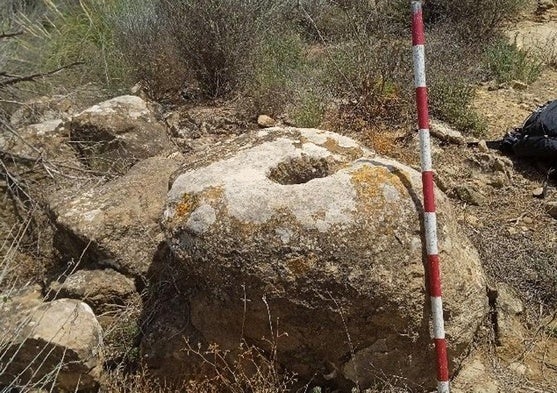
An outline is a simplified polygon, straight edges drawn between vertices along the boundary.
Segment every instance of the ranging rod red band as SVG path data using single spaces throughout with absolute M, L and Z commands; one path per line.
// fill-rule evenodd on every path
M 429 125 L 428 102 L 428 98 L 427 87 L 416 87 L 416 98 L 418 113 L 418 125 L 420 129 L 429 129 Z
M 429 293 L 431 297 L 442 297 L 442 290 L 440 276 L 440 264 L 438 255 L 427 255 L 428 265 L 428 271 Z
M 437 377 L 438 381 L 444 382 L 449 380 L 448 362 L 446 339 L 434 339 L 435 346 L 437 357 L 436 355 L 437 361 Z
M 424 211 L 427 213 L 431 213 L 435 212 L 435 202 L 434 187 L 434 183 L 433 179 L 434 175 L 432 171 L 423 171 L 422 174 L 422 179 L 424 199 Z
M 425 44 L 425 37 L 423 20 L 422 15 L 422 11 L 420 8 L 418 11 L 413 13 L 412 30 L 412 41 L 413 45 L 421 45 Z

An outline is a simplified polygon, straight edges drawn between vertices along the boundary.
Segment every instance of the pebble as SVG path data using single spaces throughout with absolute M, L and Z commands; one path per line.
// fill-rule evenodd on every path
M 259 115 L 258 119 L 257 120 L 258 125 L 263 128 L 267 128 L 272 127 L 276 125 L 276 121 L 272 118 L 270 116 L 264 115 Z
M 530 225 L 534 222 L 532 218 L 528 217 L 524 217 L 522 220 L 524 224 Z
M 537 188 L 532 191 L 532 195 L 537 198 L 544 198 L 546 193 L 546 189 L 544 187 L 540 187 L 538 188 Z

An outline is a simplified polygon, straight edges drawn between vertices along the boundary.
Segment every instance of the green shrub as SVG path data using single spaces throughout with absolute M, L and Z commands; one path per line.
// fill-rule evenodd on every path
M 167 25 L 175 41 L 178 56 L 182 58 L 204 94 L 209 97 L 216 98 L 234 91 L 250 73 L 254 54 L 266 32 L 275 23 L 279 23 L 280 11 L 280 3 L 270 0 L 257 1 L 245 0 L 160 0 L 161 22 Z
M 292 98 L 303 77 L 304 72 L 307 72 L 304 54 L 304 44 L 298 34 L 294 32 L 277 32 L 268 36 L 260 45 L 256 52 L 253 71 L 253 75 L 247 77 L 245 95 L 251 98 L 256 113 L 263 113 L 275 116 L 281 114 Z
M 517 47 L 516 42 L 510 43 L 500 39 L 487 49 L 485 55 L 485 66 L 489 76 L 495 79 L 498 83 L 509 82 L 513 80 L 518 80 L 528 84 L 534 82 L 540 75 L 543 68 L 543 63 L 539 60 L 530 56 L 528 52 Z
M 342 100 L 341 110 L 347 114 L 351 113 L 348 117 L 358 117 L 366 122 L 378 124 L 383 123 L 390 124 L 394 126 L 399 125 L 407 121 L 411 100 L 411 90 L 409 86 L 412 80 L 411 55 L 405 42 L 387 39 L 379 39 L 373 36 L 367 38 L 361 37 L 347 44 L 331 47 L 322 78 L 326 90 L 333 97 Z
M 487 128 L 486 121 L 473 110 L 472 104 L 475 93 L 475 88 L 464 81 L 456 78 L 451 79 L 442 79 L 432 82 L 430 88 L 430 108 L 432 116 L 448 123 L 452 125 L 459 130 L 470 133 L 476 136 L 480 136 L 484 134 Z
M 490 42 L 497 33 L 503 22 L 518 17 L 520 13 L 528 4 L 530 0 L 431 0 L 424 3 L 424 11 L 426 22 L 430 25 L 439 24 L 450 25 L 453 30 L 462 38 L 477 45 Z
M 301 95 L 296 103 L 291 115 L 295 125 L 299 127 L 316 128 L 321 124 L 325 111 L 325 101 L 322 95 L 311 90 L 309 91 L 299 93 Z
M 76 62 L 84 63 L 79 69 L 67 70 L 61 75 L 52 76 L 48 79 L 51 85 L 35 84 L 39 93 L 49 93 L 49 88 L 56 92 L 93 82 L 110 90 L 117 90 L 128 86 L 127 71 L 121 55 L 114 44 L 113 30 L 110 21 L 111 15 L 117 2 L 107 2 L 100 0 L 84 0 L 77 2 L 73 0 L 45 0 L 40 2 L 43 6 L 33 8 L 31 14 L 15 13 L 12 19 L 13 29 L 25 33 L 14 41 L 11 55 L 6 65 L 8 71 L 20 75 L 49 71 Z
M 42 65 L 47 69 L 58 67 L 77 61 L 84 62 L 85 66 L 81 68 L 78 74 L 74 75 L 85 82 L 94 81 L 100 82 L 107 87 L 116 89 L 122 86 L 127 86 L 126 71 L 121 54 L 118 51 L 114 44 L 112 26 L 110 22 L 111 15 L 114 11 L 113 7 L 115 3 L 108 3 L 101 0 L 81 0 L 77 6 L 70 2 L 55 13 L 56 17 L 48 27 L 47 34 L 49 38 L 45 43 L 45 60 Z
M 141 82 L 150 97 L 156 100 L 164 100 L 177 95 L 186 83 L 188 76 L 187 66 L 183 55 L 179 53 L 175 39 L 157 2 L 148 2 L 141 0 L 120 0 L 117 8 L 110 19 L 114 32 L 115 44 L 121 53 L 135 80 Z
M 482 76 L 478 66 L 481 62 L 482 56 L 481 48 L 461 38 L 458 33 L 443 26 L 434 29 L 430 29 L 426 48 L 427 64 L 427 75 L 429 92 L 431 116 L 446 122 L 461 131 L 479 136 L 485 132 L 487 127 L 485 121 L 473 108 L 473 101 L 475 97 L 476 83 Z

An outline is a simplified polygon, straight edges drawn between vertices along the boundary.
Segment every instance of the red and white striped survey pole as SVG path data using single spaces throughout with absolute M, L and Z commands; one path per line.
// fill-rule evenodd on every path
M 432 313 L 434 340 L 436 352 L 437 374 L 437 387 L 438 393 L 449 393 L 449 378 L 447 348 L 445 337 L 443 314 L 439 256 L 438 251 L 437 230 L 433 175 L 429 126 L 428 103 L 425 70 L 425 53 L 424 49 L 425 39 L 421 1 L 412 1 L 412 31 L 414 70 L 421 156 L 421 160 L 424 206 L 424 222 L 428 272 L 427 270 Z

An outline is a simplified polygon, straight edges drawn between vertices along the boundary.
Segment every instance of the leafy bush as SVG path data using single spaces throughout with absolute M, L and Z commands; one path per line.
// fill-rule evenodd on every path
M 38 44 L 44 46 L 41 50 L 46 55 L 42 66 L 48 69 L 79 61 L 85 64 L 74 76 L 84 82 L 95 81 L 103 83 L 106 87 L 117 89 L 128 84 L 126 69 L 121 55 L 114 44 L 111 15 L 116 11 L 113 7 L 118 3 L 110 3 L 99 0 L 83 0 L 78 3 L 66 0 L 57 6 L 49 2 L 52 18 L 49 26 L 44 29 L 44 40 Z M 39 30 L 39 26 L 35 24 L 34 29 Z
M 461 38 L 479 45 L 486 42 L 490 42 L 497 33 L 502 23 L 510 19 L 517 17 L 522 9 L 528 4 L 529 0 L 430 0 L 425 3 L 424 10 L 426 21 L 430 24 L 442 24 L 449 25 L 459 34 Z
M 2 64 L 3 70 L 12 75 L 22 75 L 46 72 L 77 62 L 83 63 L 79 68 L 69 69 L 62 74 L 49 76 L 48 80 L 36 80 L 31 91 L 37 95 L 64 93 L 71 89 L 93 82 L 98 86 L 115 91 L 128 86 L 127 71 L 122 58 L 114 43 L 110 17 L 117 2 L 106 2 L 99 0 L 83 0 L 79 2 L 73 0 L 43 1 L 27 2 L 27 7 L 18 7 L 14 9 L 10 19 L 11 30 L 24 33 L 10 42 L 9 47 L 4 53 Z M 24 92 L 29 86 L 18 91 L 22 95 L 16 100 L 25 100 L 28 96 Z
M 305 67 L 306 63 L 304 56 L 304 44 L 298 34 L 294 32 L 286 32 L 269 35 L 260 45 L 256 52 L 253 68 L 253 75 L 248 77 L 246 81 L 245 94 L 252 102 L 253 108 L 256 113 L 263 113 L 276 116 L 282 113 L 292 98 L 304 73 L 308 71 Z
M 257 1 L 245 0 L 160 0 L 160 11 L 175 41 L 176 50 L 197 82 L 202 92 L 209 97 L 223 96 L 235 90 L 250 72 L 254 54 L 265 33 L 273 23 L 277 23 L 277 15 L 280 10 L 280 3 L 270 0 Z
M 533 82 L 539 77 L 543 67 L 543 63 L 539 60 L 530 56 L 528 52 L 517 47 L 516 42 L 511 43 L 501 40 L 496 42 L 486 50 L 485 57 L 485 65 L 490 77 L 493 77 L 498 83 L 507 82 L 514 80 L 518 80 L 528 84 Z
M 292 118 L 296 126 L 312 128 L 318 127 L 322 122 L 325 110 L 325 101 L 321 95 L 310 90 L 310 91 L 303 92 L 292 111 Z
M 479 136 L 487 130 L 485 120 L 478 115 L 472 106 L 475 95 L 475 82 L 481 78 L 481 68 L 477 65 L 481 63 L 482 54 L 481 48 L 460 38 L 458 33 L 444 27 L 429 30 L 428 43 L 426 47 L 427 63 L 427 72 L 431 115 L 450 124 L 461 131 Z
M 485 121 L 473 110 L 472 105 L 474 94 L 474 87 L 462 80 L 454 79 L 441 79 L 432 83 L 430 91 L 431 111 L 432 116 L 449 123 L 458 129 L 465 132 L 469 132 L 477 136 L 484 134 L 487 128 Z
M 179 53 L 176 43 L 165 16 L 156 2 L 147 2 L 140 0 L 119 0 L 117 9 L 110 19 L 114 31 L 115 43 L 121 53 L 135 80 L 140 81 L 150 97 L 156 100 L 164 100 L 177 94 L 182 88 L 188 78 L 188 71 L 184 57 Z

